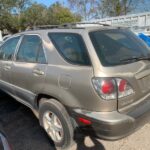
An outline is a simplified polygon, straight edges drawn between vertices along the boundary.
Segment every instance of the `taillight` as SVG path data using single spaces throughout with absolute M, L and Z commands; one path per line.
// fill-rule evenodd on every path
M 114 86 L 113 82 L 110 80 L 106 81 L 103 81 L 102 85 L 101 86 L 101 91 L 105 94 L 111 94 L 114 90 L 115 87 Z
M 122 92 L 126 90 L 127 82 L 127 81 L 122 79 L 122 80 L 119 81 L 118 89 L 120 93 L 121 92 Z
M 134 92 L 132 88 L 126 80 L 118 78 L 93 78 L 92 80 L 94 87 L 96 91 L 103 99 L 107 100 L 111 100 L 124 97 L 130 95 Z
M 133 88 L 131 86 L 126 80 L 122 79 L 116 79 L 117 84 L 118 88 L 118 98 L 120 98 L 133 94 L 134 92 Z
M 116 89 L 115 81 L 116 80 L 112 79 L 107 78 L 109 79 L 97 78 L 93 78 L 93 84 L 96 91 L 102 98 L 108 100 L 115 99 L 117 98 L 117 94 Z

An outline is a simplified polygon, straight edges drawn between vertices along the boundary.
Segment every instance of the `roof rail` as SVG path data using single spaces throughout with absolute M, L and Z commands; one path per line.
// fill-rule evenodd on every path
M 82 25 L 87 24 L 91 24 L 92 25 L 93 24 L 105 26 L 111 26 L 108 24 L 106 24 L 98 22 L 78 22 L 75 24 L 82 24 L 80 25 L 84 24 Z
M 67 23 L 59 25 L 48 25 L 36 26 L 30 27 L 30 26 L 26 28 L 26 31 L 30 30 L 34 30 L 47 29 L 61 28 L 83 28 L 85 27 L 83 26 L 82 25 L 93 25 L 91 24 L 96 25 L 107 26 L 111 26 L 108 24 L 106 24 L 94 22 L 95 23 L 89 22 L 78 22 L 74 23 Z M 80 25 L 82 26 L 80 27 L 80 26 Z
M 64 27 L 68 28 L 66 27 L 71 28 L 73 27 L 74 28 L 80 28 L 80 24 L 82 28 L 83 27 L 85 27 L 81 25 L 94 25 L 107 26 L 111 26 L 109 24 L 105 24 L 97 22 L 77 22 L 75 23 L 68 23 L 60 25 L 59 26 L 59 27 L 63 27 L 66 28 Z M 79 26 L 78 27 L 78 25 L 79 25 Z
M 31 30 L 45 29 L 49 29 L 58 28 L 59 25 L 43 25 L 41 26 L 36 26 L 30 27 L 29 25 L 26 29 L 26 31 Z

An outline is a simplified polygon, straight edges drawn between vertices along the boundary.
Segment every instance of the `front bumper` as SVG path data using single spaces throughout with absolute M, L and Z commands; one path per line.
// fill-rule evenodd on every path
M 136 130 L 141 127 L 146 123 L 150 121 L 150 100 L 148 100 L 142 104 L 132 111 L 127 114 L 123 114 L 119 112 L 116 111 L 112 112 L 94 112 L 78 109 L 74 109 L 74 111 L 73 115 L 77 122 L 78 122 L 79 126 L 89 133 L 93 134 L 99 137 L 100 138 L 107 140 L 116 140 L 124 137 L 132 133 Z M 91 121 L 93 123 L 89 126 L 85 126 L 77 121 L 77 119 L 78 117 L 82 117 Z

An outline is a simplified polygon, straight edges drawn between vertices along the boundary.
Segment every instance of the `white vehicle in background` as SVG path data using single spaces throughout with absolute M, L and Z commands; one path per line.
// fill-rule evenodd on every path
M 3 37 L 2 36 L 1 32 L 0 35 L 0 45 L 2 45 L 2 43 L 10 37 L 12 36 L 10 34 Z
M 9 35 L 6 35 L 3 37 L 3 41 L 7 40 L 10 36 L 11 38 L 11 34 L 7 34 Z

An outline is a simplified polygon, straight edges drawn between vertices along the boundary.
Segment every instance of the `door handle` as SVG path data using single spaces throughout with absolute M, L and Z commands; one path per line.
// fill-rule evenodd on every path
M 4 70 L 10 70 L 11 68 L 11 66 L 7 65 L 5 67 L 4 65 Z
M 33 74 L 38 75 L 44 75 L 44 72 L 38 69 L 34 69 L 36 70 L 33 70 Z

